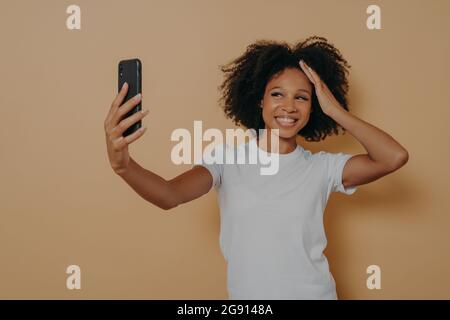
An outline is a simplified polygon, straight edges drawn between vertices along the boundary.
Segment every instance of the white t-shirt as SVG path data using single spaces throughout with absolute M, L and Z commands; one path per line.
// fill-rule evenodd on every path
M 356 187 L 345 189 L 342 183 L 342 174 L 345 163 L 352 155 L 344 153 L 330 153 L 321 151 L 314 154 L 298 145 L 295 150 L 287 154 L 280 154 L 278 172 L 273 175 L 262 175 L 260 169 L 262 163 L 250 164 L 206 164 L 203 159 L 201 165 L 207 168 L 213 177 L 213 185 L 217 191 L 220 210 L 220 246 L 227 264 L 227 286 L 230 299 L 337 299 L 335 281 L 329 270 L 328 262 L 323 253 L 327 243 L 323 225 L 323 213 L 331 192 L 340 192 L 350 195 L 356 191 Z M 270 155 L 257 146 L 255 138 L 249 142 L 233 148 L 237 156 L 246 155 L 255 150 L 266 155 Z M 219 148 L 230 150 L 230 146 L 224 144 L 215 147 L 214 152 Z

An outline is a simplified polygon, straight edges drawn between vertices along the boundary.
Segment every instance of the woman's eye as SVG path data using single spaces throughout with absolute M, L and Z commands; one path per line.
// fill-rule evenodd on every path
M 275 92 L 271 94 L 273 95 L 271 96 L 277 96 L 281 94 L 282 93 Z M 305 97 L 303 97 L 300 96 L 296 98 L 301 98 L 303 100 L 307 101 L 309 100 Z

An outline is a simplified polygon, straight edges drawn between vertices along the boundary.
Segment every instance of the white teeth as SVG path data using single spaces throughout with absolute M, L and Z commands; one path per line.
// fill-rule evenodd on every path
M 293 123 L 295 120 L 291 118 L 287 117 L 277 117 L 278 120 L 282 122 Z

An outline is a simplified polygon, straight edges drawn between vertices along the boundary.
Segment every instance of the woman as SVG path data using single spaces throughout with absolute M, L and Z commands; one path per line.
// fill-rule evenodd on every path
M 279 152 L 279 171 L 274 175 L 261 175 L 257 165 L 212 163 L 208 164 L 203 162 L 171 180 L 167 180 L 138 165 L 128 154 L 128 145 L 143 135 L 145 128 L 123 139 L 122 133 L 131 125 L 144 117 L 147 113 L 137 113 L 125 120 L 119 120 L 140 101 L 140 96 L 128 101 L 119 109 L 127 90 L 126 84 L 115 98 L 104 124 L 109 158 L 112 168 L 142 197 L 161 208 L 167 210 L 202 196 L 214 186 L 218 192 L 221 217 L 220 247 L 228 264 L 228 291 L 231 299 L 337 299 L 334 279 L 329 271 L 327 259 L 322 253 L 327 244 L 323 226 L 323 213 L 331 192 L 354 193 L 357 186 L 376 180 L 402 167 L 408 160 L 408 152 L 388 134 L 348 112 L 347 98 L 348 84 L 346 77 L 349 66 L 338 50 L 324 38 L 313 36 L 291 47 L 287 44 L 261 40 L 249 46 L 244 54 L 222 69 L 226 76 L 222 86 L 225 115 L 246 128 L 271 133 L 276 132 Z M 354 155 L 321 151 L 313 154 L 296 143 L 298 134 L 308 141 L 319 141 L 333 134 L 338 134 L 338 126 L 353 135 L 366 149 L 367 153 Z M 254 140 L 236 147 L 236 151 L 251 152 L 252 146 L 262 153 L 271 153 L 270 134 L 258 135 Z

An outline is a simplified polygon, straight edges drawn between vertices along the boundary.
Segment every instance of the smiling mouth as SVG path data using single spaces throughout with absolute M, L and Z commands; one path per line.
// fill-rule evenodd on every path
M 276 120 L 279 125 L 283 127 L 293 127 L 297 123 L 298 119 L 293 118 L 285 116 L 278 116 L 280 117 L 275 117 Z

